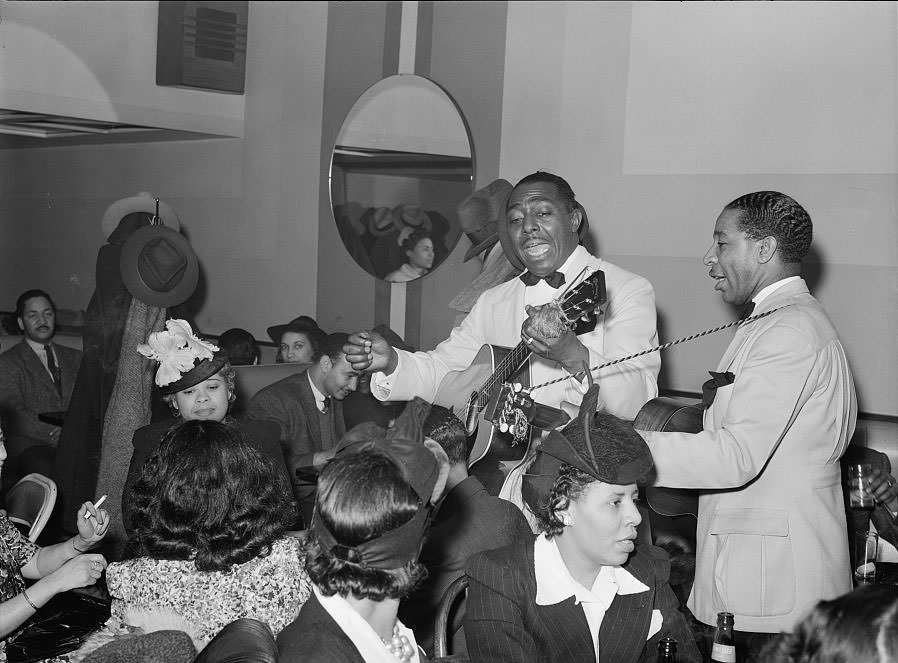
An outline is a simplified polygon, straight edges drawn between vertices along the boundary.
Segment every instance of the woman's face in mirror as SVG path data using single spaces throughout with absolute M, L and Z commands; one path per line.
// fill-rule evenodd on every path
M 193 420 L 203 420 L 222 421 L 227 414 L 229 406 L 229 393 L 227 381 L 220 372 L 199 383 L 175 394 L 175 400 L 182 419 L 186 421 Z
M 411 266 L 420 269 L 428 270 L 432 268 L 434 257 L 434 246 L 431 238 L 422 238 L 415 246 L 412 250 L 406 251 L 408 262 Z
M 307 335 L 301 332 L 286 331 L 281 337 L 280 348 L 280 353 L 281 357 L 285 363 L 311 363 L 315 351 Z

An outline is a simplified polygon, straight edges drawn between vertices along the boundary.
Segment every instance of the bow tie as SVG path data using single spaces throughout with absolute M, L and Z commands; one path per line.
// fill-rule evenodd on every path
M 524 284 L 529 287 L 537 284 L 540 280 L 544 280 L 548 285 L 554 289 L 557 289 L 565 284 L 565 277 L 562 273 L 557 271 L 544 277 L 540 277 L 528 271 L 518 277 Z

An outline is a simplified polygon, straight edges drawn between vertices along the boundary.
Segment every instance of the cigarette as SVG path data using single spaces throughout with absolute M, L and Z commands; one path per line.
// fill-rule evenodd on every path
M 94 504 L 94 508 L 99 508 L 107 498 L 107 494 L 103 494 Z M 93 514 L 89 512 L 84 515 L 85 520 L 91 518 Z

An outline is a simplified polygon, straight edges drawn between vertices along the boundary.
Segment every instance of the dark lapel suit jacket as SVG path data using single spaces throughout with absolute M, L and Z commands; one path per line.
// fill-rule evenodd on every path
M 583 609 L 571 597 L 557 604 L 542 606 L 535 603 L 534 545 L 532 540 L 525 544 L 520 542 L 475 556 L 466 567 L 470 585 L 464 624 L 468 652 L 472 663 L 507 661 L 540 663 L 595 662 L 595 649 Z M 630 663 L 654 661 L 657 654 L 657 643 L 663 636 L 677 638 L 680 663 L 701 661 L 694 639 L 678 609 L 679 604 L 668 584 L 669 561 L 664 550 L 651 546 L 637 546 L 624 568 L 650 588 L 645 592 L 616 596 L 601 623 L 599 634 L 600 663 Z M 662 629 L 647 641 L 652 611 L 658 609 L 663 617 Z
M 298 617 L 277 636 L 280 663 L 366 663 L 350 639 L 321 605 L 316 596 L 312 594 L 300 610 Z M 421 655 L 421 663 L 428 663 L 428 659 Z
M 160 445 L 165 434 L 172 428 L 183 422 L 179 419 L 152 423 L 136 430 L 132 439 L 133 451 L 122 496 L 122 517 L 126 531 L 130 532 L 130 488 L 137 479 L 146 460 Z M 277 470 L 281 475 L 289 491 L 291 485 L 279 440 L 277 427 L 272 422 L 259 422 L 239 421 L 228 418 L 225 422 L 237 428 L 250 443 L 272 460 Z
M 10 433 L 24 435 L 51 443 L 55 446 L 60 427 L 38 420 L 38 414 L 44 412 L 63 411 L 67 409 L 81 360 L 81 351 L 57 344 L 52 344 L 62 382 L 61 397 L 57 390 L 49 373 L 25 339 L 0 355 L 0 417 L 4 430 Z

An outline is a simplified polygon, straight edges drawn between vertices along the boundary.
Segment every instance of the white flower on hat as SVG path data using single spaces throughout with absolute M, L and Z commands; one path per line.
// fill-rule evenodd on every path
M 166 322 L 166 330 L 150 334 L 147 344 L 137 345 L 137 351 L 146 357 L 160 363 L 154 382 L 161 387 L 177 381 L 187 372 L 193 368 L 197 360 L 212 359 L 214 352 L 220 350 L 217 346 L 201 339 L 195 335 L 188 322 L 178 319 L 171 319 Z

